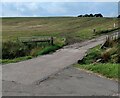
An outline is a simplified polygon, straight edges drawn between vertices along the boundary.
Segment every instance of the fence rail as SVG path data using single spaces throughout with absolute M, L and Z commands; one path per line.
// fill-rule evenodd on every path
M 47 42 L 51 44 L 52 46 L 53 44 L 53 37 L 45 36 L 41 36 L 43 37 L 39 36 L 41 37 L 33 36 L 31 37 L 20 37 L 17 39 L 23 43 L 37 42 Z

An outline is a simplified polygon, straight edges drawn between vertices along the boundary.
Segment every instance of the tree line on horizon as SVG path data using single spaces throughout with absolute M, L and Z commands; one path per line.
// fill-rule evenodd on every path
M 80 17 L 103 17 L 103 15 L 99 13 L 100 14 L 93 14 L 95 15 L 91 14 L 79 15 L 77 16 Z
M 120 18 L 120 16 L 119 14 L 117 18 Z
M 91 14 L 79 15 L 76 17 L 102 17 L 104 16 L 100 13 L 98 14 Z M 117 18 L 120 18 L 120 15 L 118 15 Z

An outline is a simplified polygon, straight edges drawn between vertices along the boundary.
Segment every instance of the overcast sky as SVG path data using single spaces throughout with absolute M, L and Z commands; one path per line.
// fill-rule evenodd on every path
M 93 13 L 93 14 L 97 13 L 101 13 L 106 17 L 116 17 L 118 14 L 118 3 L 116 2 L 30 2 L 32 3 L 24 2 L 4 2 L 0 4 L 0 7 L 2 7 L 2 10 L 0 10 L 0 16 L 7 17 L 36 17 L 41 16 L 39 17 L 56 16 L 76 16 L 82 14 L 88 14 Z

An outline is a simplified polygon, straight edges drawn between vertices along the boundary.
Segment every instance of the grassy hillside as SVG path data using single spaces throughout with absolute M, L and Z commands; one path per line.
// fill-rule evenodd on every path
M 117 19 L 115 18 L 88 18 L 68 17 L 48 17 L 44 18 L 42 17 L 40 18 L 4 18 L 2 19 L 3 31 L 3 41 L 8 40 L 13 40 L 17 38 L 17 37 L 24 36 L 51 36 L 66 37 L 68 43 L 73 43 L 77 41 L 86 40 L 84 39 L 89 39 L 95 36 L 94 32 L 93 34 L 93 29 L 95 28 L 97 32 L 104 31 L 104 30 L 113 29 L 113 26 L 115 22 L 117 25 Z

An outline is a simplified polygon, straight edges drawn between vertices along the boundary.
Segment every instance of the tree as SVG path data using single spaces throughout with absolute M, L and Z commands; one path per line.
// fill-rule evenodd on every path
M 90 17 L 88 16 L 90 15 L 86 14 L 82 17 Z
M 90 17 L 94 17 L 94 15 L 92 14 L 89 15 Z
M 117 18 L 120 18 L 120 16 L 119 14 Z
M 83 15 L 79 15 L 78 17 L 83 17 Z
M 103 17 L 103 15 L 99 13 L 100 14 L 94 14 L 96 15 L 91 14 L 87 15 L 89 14 L 81 15 L 77 16 L 80 17 Z M 119 17 L 120 17 L 120 16 L 119 15 Z
M 103 17 L 103 15 L 101 14 L 95 14 L 94 17 Z

